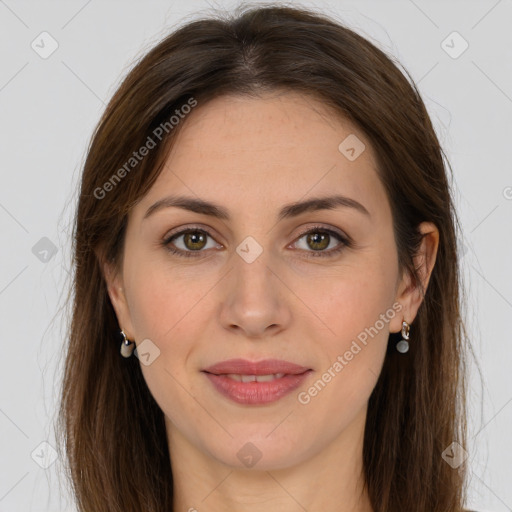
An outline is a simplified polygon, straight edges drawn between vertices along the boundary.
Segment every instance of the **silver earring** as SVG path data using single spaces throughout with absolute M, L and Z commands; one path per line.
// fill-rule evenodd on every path
M 124 332 L 124 331 L 121 330 L 121 334 L 124 338 L 122 343 L 121 345 L 120 352 L 123 357 L 128 358 L 131 356 L 135 347 L 135 343 L 128 340 Z
M 404 319 L 402 323 L 402 328 L 401 332 L 403 339 L 396 344 L 396 348 L 398 352 L 402 353 L 406 353 L 409 349 L 409 344 L 408 342 L 409 338 L 410 326 Z

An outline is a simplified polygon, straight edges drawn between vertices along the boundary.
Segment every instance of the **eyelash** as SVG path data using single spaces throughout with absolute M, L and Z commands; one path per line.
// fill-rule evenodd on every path
M 300 234 L 296 241 L 311 233 L 320 233 L 336 237 L 340 243 L 334 249 L 319 251 L 304 251 L 309 254 L 305 258 L 314 257 L 325 257 L 323 258 L 333 257 L 341 252 L 345 248 L 349 248 L 353 246 L 352 241 L 347 237 L 343 236 L 337 232 L 321 226 L 315 226 Z M 199 232 L 204 234 L 213 239 L 210 233 L 205 229 L 192 226 L 166 237 L 162 242 L 162 244 L 166 250 L 173 254 L 183 257 L 200 257 L 203 250 L 193 251 L 184 251 L 171 246 L 171 241 L 187 233 Z

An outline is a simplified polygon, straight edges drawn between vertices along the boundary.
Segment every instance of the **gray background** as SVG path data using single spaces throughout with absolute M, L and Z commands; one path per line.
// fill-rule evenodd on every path
M 110 1 L 88 0 L 59 2 L 0 0 L 0 150 L 0 223 L 2 239 L 0 254 L 1 367 L 0 406 L 0 511 L 75 511 L 65 488 L 59 488 L 60 461 L 53 457 L 56 396 L 62 370 L 62 354 L 65 343 L 66 293 L 70 256 L 70 232 L 79 175 L 91 133 L 112 93 L 134 61 L 174 27 L 194 17 L 195 12 L 209 14 L 211 7 L 232 8 L 236 2 L 162 1 Z M 453 191 L 462 224 L 465 252 L 462 260 L 468 297 L 467 324 L 473 341 L 476 363 L 471 363 L 469 458 L 471 470 L 469 507 L 484 511 L 512 511 L 511 465 L 512 388 L 510 323 L 512 312 L 512 173 L 510 151 L 512 136 L 511 0 L 473 1 L 362 1 L 302 2 L 342 17 L 348 25 L 394 56 L 406 67 L 419 86 L 455 175 Z M 46 30 L 58 44 L 57 51 L 43 59 L 41 53 L 51 50 L 52 39 L 39 35 Z M 469 46 L 461 55 L 465 39 Z

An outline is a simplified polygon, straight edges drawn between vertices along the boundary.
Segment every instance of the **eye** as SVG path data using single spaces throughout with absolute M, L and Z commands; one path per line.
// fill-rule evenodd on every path
M 350 247 L 351 245 L 350 241 L 339 233 L 330 229 L 324 228 L 320 226 L 315 226 L 315 227 L 302 234 L 295 244 L 297 244 L 303 239 L 305 239 L 304 243 L 301 249 L 308 253 L 305 257 L 330 257 L 337 254 L 346 247 Z M 339 243 L 333 248 L 326 250 L 333 242 L 333 238 L 338 240 Z
M 203 229 L 193 228 L 188 228 L 172 235 L 168 237 L 163 241 L 163 245 L 172 253 L 181 256 L 190 257 L 199 256 L 204 248 L 212 248 L 207 246 L 207 238 L 211 237 L 209 233 Z M 177 244 L 174 243 L 175 240 L 179 240 Z

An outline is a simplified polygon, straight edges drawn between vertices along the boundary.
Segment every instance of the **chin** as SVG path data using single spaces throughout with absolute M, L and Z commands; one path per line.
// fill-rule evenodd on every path
M 306 459 L 308 455 L 303 447 L 311 447 L 313 441 L 283 428 L 278 436 L 277 432 L 281 427 L 278 422 L 270 427 L 266 424 L 257 429 L 252 428 L 250 433 L 245 430 L 239 431 L 231 426 L 229 431 L 233 437 L 226 443 L 218 444 L 211 450 L 212 456 L 222 463 L 233 468 L 257 471 L 285 469 L 297 464 Z

